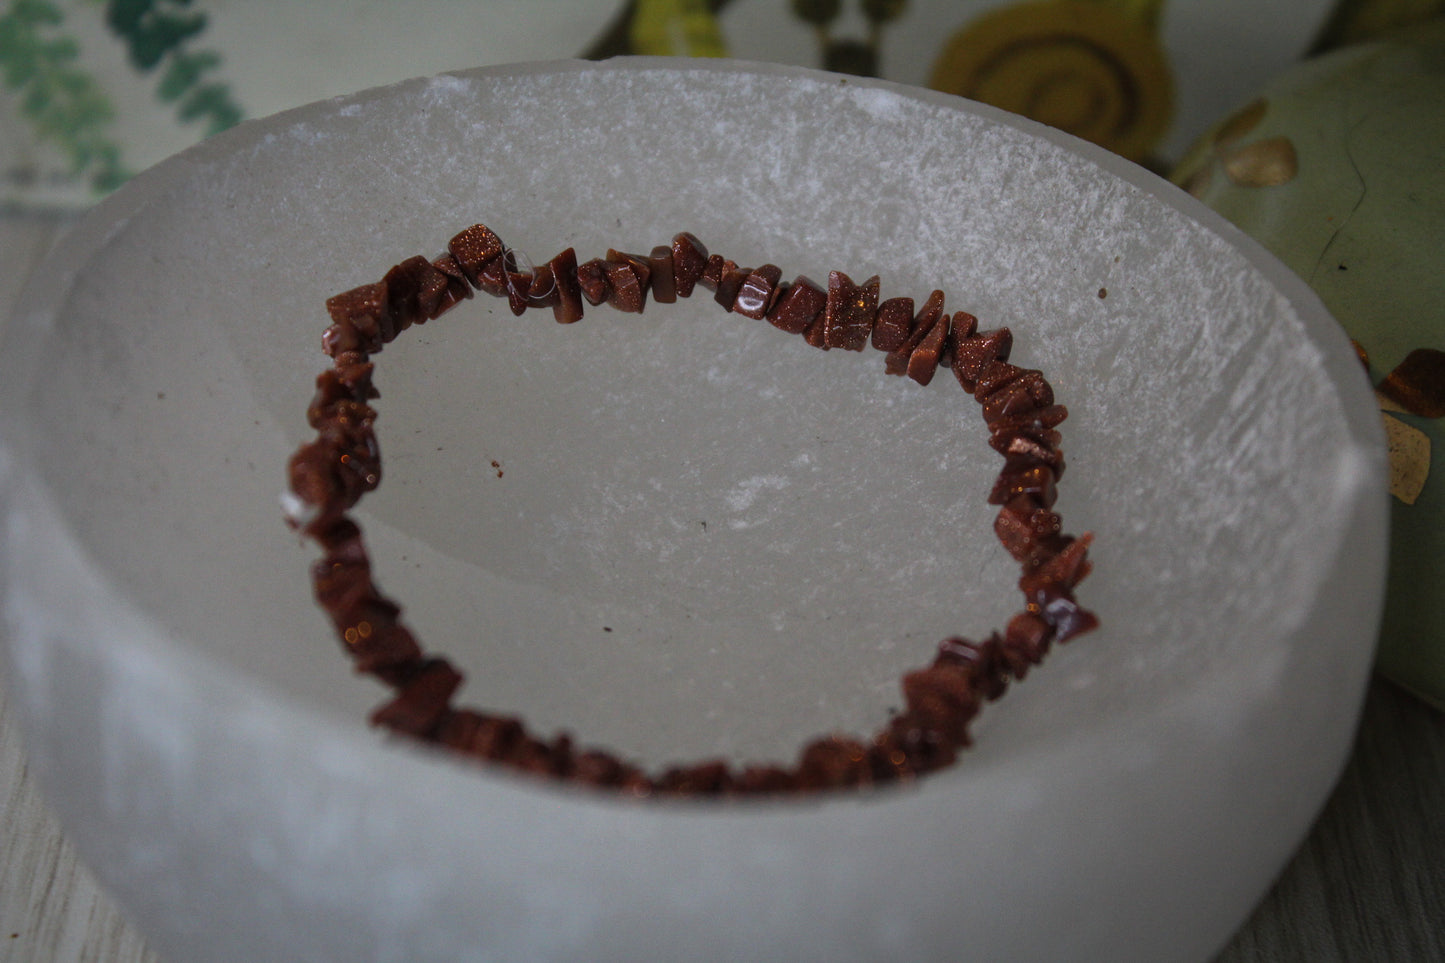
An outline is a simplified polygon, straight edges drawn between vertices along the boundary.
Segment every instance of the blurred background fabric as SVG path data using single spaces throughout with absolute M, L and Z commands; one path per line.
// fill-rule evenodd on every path
M 1207 127 L 1244 102 L 1250 93 L 1301 57 L 1443 13 L 1445 0 L 762 0 L 420 0 L 405 4 L 366 0 L 324 0 L 302 4 L 262 0 L 0 0 L 0 207 L 80 209 L 96 201 L 135 173 L 227 126 L 308 102 L 413 77 L 500 62 L 635 54 L 731 57 L 816 67 L 933 87 L 1000 106 L 1062 128 L 1161 171 L 1167 169 Z

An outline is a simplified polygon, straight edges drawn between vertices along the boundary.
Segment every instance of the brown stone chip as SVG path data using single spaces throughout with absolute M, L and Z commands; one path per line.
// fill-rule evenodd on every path
M 998 329 L 980 333 L 964 338 L 955 338 L 953 370 L 961 386 L 971 394 L 975 391 L 976 382 L 987 365 L 995 361 L 1007 361 L 1012 349 L 1012 333 L 1006 326 Z
M 468 281 L 477 286 L 479 276 L 483 269 L 503 252 L 503 246 L 497 235 L 484 225 L 478 224 L 464 230 L 452 238 L 448 245 L 448 250 Z
M 677 292 L 673 253 L 671 247 L 659 245 L 652 249 L 649 258 L 652 297 L 655 303 L 668 304 L 676 303 Z
M 463 681 L 461 674 L 443 659 L 431 659 L 422 664 L 411 678 L 401 688 L 396 697 L 373 712 L 371 718 L 372 724 L 415 737 L 423 737 L 432 733 L 449 713 L 448 702 Z
M 950 324 L 948 317 L 940 317 L 909 355 L 905 373 L 920 385 L 927 386 L 931 381 L 937 369 L 949 336 Z
M 440 316 L 461 301 L 474 297 L 474 289 L 451 254 L 447 253 L 433 259 L 432 265 L 444 280 L 445 289 L 437 299 L 435 306 L 430 309 L 429 318 L 434 319 Z
M 806 789 L 822 789 L 855 786 L 870 782 L 872 769 L 866 745 L 852 737 L 831 736 L 809 743 L 800 754 L 797 775 L 799 786 Z
M 803 276 L 798 276 L 777 298 L 766 316 L 769 323 L 783 331 L 794 334 L 800 334 L 822 315 L 826 302 L 826 293 L 814 282 Z
M 553 307 L 554 318 L 558 323 L 569 324 L 579 321 L 583 316 L 584 311 L 581 291 L 578 279 L 578 267 L 575 250 L 570 247 L 557 254 L 548 264 L 556 292 L 556 298 Z
M 781 269 L 775 265 L 765 264 L 748 274 L 739 288 L 732 306 L 732 311 L 755 320 L 762 320 L 772 304 L 773 297 L 778 288 L 781 277 Z
M 988 367 L 976 387 L 975 395 L 982 400 L 982 411 L 985 421 L 991 423 L 1005 416 L 1022 414 L 1054 405 L 1054 394 L 1050 385 L 1040 372 L 1034 369 L 1020 369 L 1006 363 L 996 362 Z
M 896 351 L 906 343 L 912 326 L 914 301 L 911 297 L 897 297 L 886 300 L 879 306 L 871 338 L 872 347 L 885 353 Z
M 955 742 L 962 742 L 967 736 L 967 726 L 979 709 L 982 700 L 975 688 L 977 676 L 965 666 L 943 663 L 935 663 L 930 666 L 907 673 L 902 678 L 901 686 L 910 711 L 919 719 L 926 719 L 929 726 Z
M 877 312 L 880 282 L 876 275 L 857 286 L 847 275 L 840 271 L 831 271 L 829 276 L 827 301 L 825 307 L 824 342 L 828 348 L 860 351 L 868 344 Z
M 577 269 L 577 276 L 580 289 L 587 302 L 595 307 L 608 301 L 609 291 L 605 263 L 601 258 L 596 258 L 579 265 Z
M 715 289 L 714 300 L 726 310 L 733 311 L 737 297 L 747 279 L 752 272 L 751 268 L 740 268 L 729 260 L 725 260 Z
M 413 256 L 394 266 L 383 278 L 382 283 L 387 286 L 388 312 L 393 320 L 391 335 L 383 340 L 389 341 L 398 334 L 415 324 L 428 320 L 427 308 L 423 307 L 421 300 L 422 287 L 435 270 L 424 256 Z
M 934 290 L 919 309 L 917 315 L 910 320 L 908 334 L 900 344 L 885 356 L 885 369 L 889 374 L 898 375 L 907 374 L 912 355 L 919 344 L 932 333 L 943 318 L 944 294 L 941 290 Z
M 556 281 L 551 261 L 536 266 L 530 275 L 530 284 L 526 293 L 528 307 L 540 308 L 545 307 L 555 308 L 560 300 Z
M 643 310 L 647 299 L 650 268 L 638 258 L 615 251 L 610 251 L 602 266 L 608 285 L 608 303 L 620 311 L 638 313 Z
M 708 290 L 715 292 L 725 272 L 736 269 L 736 263 L 717 254 L 710 254 L 707 259 L 696 283 Z
M 349 337 L 361 345 L 359 350 L 369 353 L 379 351 L 386 341 L 385 332 L 393 331 L 386 283 L 379 282 L 359 286 L 329 298 L 325 304 L 335 326 L 349 329 Z
M 1409 413 L 1428 418 L 1445 418 L 1445 351 L 1431 348 L 1418 348 L 1411 351 L 1406 357 L 1379 385 L 1379 391 Z
M 683 232 L 674 236 L 672 243 L 672 254 L 677 298 L 685 298 L 691 296 L 694 287 L 700 278 L 709 260 L 709 254 L 705 246 L 690 233 Z
M 515 746 L 525 735 L 525 728 L 521 720 L 514 717 L 493 715 L 469 710 L 452 711 L 438 731 L 439 741 L 468 755 L 481 759 L 500 760 L 506 758 Z
M 510 310 L 516 316 L 521 316 L 530 304 L 531 300 L 530 294 L 534 279 L 533 273 L 513 269 L 509 265 L 504 272 L 504 287 Z M 502 258 L 503 263 L 508 259 Z

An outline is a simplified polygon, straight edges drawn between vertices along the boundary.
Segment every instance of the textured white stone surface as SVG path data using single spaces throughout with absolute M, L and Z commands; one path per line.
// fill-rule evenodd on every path
M 146 174 L 85 220 L 24 295 L 2 358 L 7 666 L 33 762 L 83 855 L 168 957 L 451 959 L 470 953 L 582 960 L 676 955 L 954 958 L 965 941 L 983 958 L 1202 958 L 1227 939 L 1298 842 L 1338 772 L 1357 713 L 1378 607 L 1384 501 L 1377 419 L 1345 341 L 1310 295 L 1273 262 L 1165 183 L 998 114 L 933 95 L 796 71 L 644 62 L 488 70 L 360 94 L 241 128 Z M 282 527 L 276 495 L 320 358 L 321 301 L 478 219 L 539 260 L 565 245 L 645 249 L 686 228 L 736 260 L 773 260 L 791 273 L 882 275 L 886 296 L 947 290 L 952 305 L 1015 328 L 1018 358 L 1044 369 L 1067 405 L 1064 518 L 1097 533 L 1097 572 L 1082 591 L 1106 627 L 1055 656 L 981 720 L 978 745 L 958 767 L 915 788 L 857 799 L 752 807 L 630 805 L 521 784 L 380 742 L 357 721 L 379 693 L 351 677 L 306 594 L 306 553 Z M 383 585 L 403 599 L 424 638 L 471 670 L 468 699 L 510 708 L 653 762 L 713 752 L 775 757 L 821 729 L 874 729 L 897 700 L 891 681 L 946 633 L 983 633 L 1015 606 L 983 501 L 995 467 L 971 402 L 943 379 L 927 390 L 882 375 L 879 357 L 825 353 L 700 303 L 634 318 L 598 311 L 570 329 L 473 301 L 380 357 L 381 438 L 390 476 L 366 512 Z M 1038 925 L 996 926 L 1021 911 Z

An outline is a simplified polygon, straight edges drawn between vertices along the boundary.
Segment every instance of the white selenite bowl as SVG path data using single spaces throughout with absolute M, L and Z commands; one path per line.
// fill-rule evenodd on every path
M 1371 390 L 1345 338 L 1308 289 L 1259 248 L 1170 185 L 1097 149 L 990 109 L 926 91 L 785 67 L 643 60 L 511 66 L 401 83 L 246 124 L 152 169 L 89 214 L 32 279 L 0 351 L 6 669 L 35 770 L 85 860 L 171 960 L 1203 960 L 1228 940 L 1306 832 L 1346 757 L 1371 661 L 1385 551 L 1384 445 Z M 881 275 L 885 297 L 948 291 L 949 305 L 1015 331 L 1014 360 L 1043 370 L 1070 411 L 1060 509 L 1071 532 L 1094 531 L 1096 572 L 1078 591 L 1103 628 L 1063 647 L 981 716 L 960 764 L 914 785 L 862 794 L 756 803 L 629 801 L 468 764 L 386 738 L 363 722 L 385 692 L 352 672 L 309 594 L 310 547 L 284 526 L 278 501 L 287 457 L 302 440 L 328 295 L 367 281 L 479 220 L 538 262 L 564 247 L 645 251 L 685 229 L 740 263 L 775 262 L 791 276 Z M 707 295 L 637 316 L 597 308 L 573 327 L 482 297 L 401 338 L 376 359 L 386 483 L 361 506 L 379 577 L 425 643 L 469 672 L 462 702 L 510 712 L 657 767 L 679 759 L 785 760 L 821 732 L 874 732 L 901 703 L 896 680 L 951 633 L 980 637 L 1018 608 L 1017 570 L 994 539 L 987 495 L 998 466 L 974 403 L 943 372 L 929 388 L 886 375 L 878 353 L 827 352 L 716 307 Z

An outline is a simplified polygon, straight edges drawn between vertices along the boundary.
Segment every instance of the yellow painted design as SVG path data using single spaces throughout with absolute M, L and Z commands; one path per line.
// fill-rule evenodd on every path
M 929 86 L 1018 113 L 1081 137 L 1138 162 L 1146 159 L 1167 129 L 1173 112 L 1173 80 L 1155 29 L 1162 0 L 1030 0 L 987 11 L 952 35 L 934 65 Z
M 1428 434 L 1400 419 L 1396 414 L 1413 414 L 1378 387 L 1374 395 L 1381 411 L 1386 436 L 1389 471 L 1389 489 L 1392 496 L 1407 505 L 1415 505 L 1429 477 L 1432 458 L 1432 441 Z M 1352 341 L 1363 361 L 1365 357 L 1363 347 Z
M 1422 492 L 1429 475 L 1431 458 L 1431 440 L 1425 433 L 1384 412 L 1383 418 L 1387 441 L 1391 495 L 1408 505 L 1414 505 Z
M 1278 136 L 1246 145 L 1231 151 L 1223 157 L 1223 167 L 1230 180 L 1239 186 L 1254 187 L 1278 186 L 1290 182 L 1299 172 L 1298 158 L 1292 142 L 1285 136 Z
M 1237 111 L 1219 125 L 1209 139 L 1205 150 L 1187 159 L 1174 179 L 1191 194 L 1202 198 L 1212 182 L 1217 166 L 1235 186 L 1252 188 L 1281 186 L 1293 180 L 1299 173 L 1298 155 L 1293 143 L 1287 136 L 1276 136 L 1249 143 L 1240 143 L 1262 122 L 1268 111 L 1268 100 L 1259 98 Z
M 1381 410 L 1386 434 L 1390 477 L 1390 494 L 1408 505 L 1414 505 L 1424 488 L 1430 472 L 1433 451 L 1431 439 L 1426 433 L 1400 419 L 1396 414 L 1413 414 L 1384 391 L 1376 388 L 1375 396 Z
M 711 57 L 726 57 L 727 51 L 718 23 L 704 0 L 637 0 L 629 31 L 630 52 L 641 55 Z
M 1214 145 L 1220 149 L 1234 145 L 1262 122 L 1268 110 L 1268 101 L 1263 98 L 1258 98 L 1233 114 L 1220 125 L 1213 138 Z
M 1395 416 L 1401 414 L 1421 417 L 1439 417 L 1435 409 L 1424 403 L 1438 398 L 1439 384 L 1421 385 L 1412 382 L 1425 374 L 1437 373 L 1440 353 L 1429 349 L 1416 349 L 1376 387 L 1375 396 L 1381 410 L 1386 432 L 1391 494 L 1408 505 L 1414 505 L 1424 488 L 1430 472 L 1433 450 L 1430 436 Z M 1402 383 L 1406 389 L 1403 400 L 1399 397 Z M 1432 386 L 1436 392 L 1435 398 L 1426 393 Z M 1431 363 L 1420 361 L 1423 356 Z

